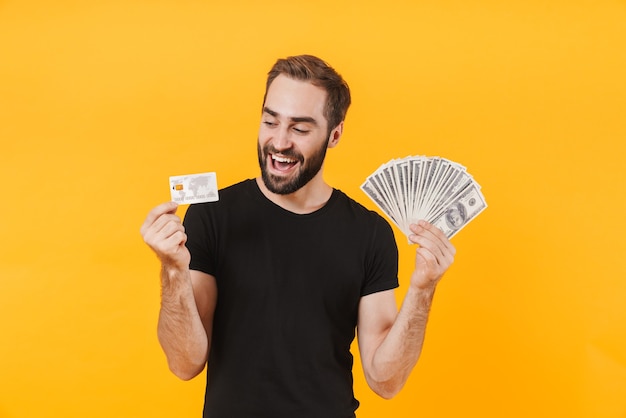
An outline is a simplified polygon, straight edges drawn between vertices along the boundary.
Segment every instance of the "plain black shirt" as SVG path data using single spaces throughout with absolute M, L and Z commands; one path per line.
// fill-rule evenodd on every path
M 209 358 L 204 418 L 352 418 L 359 404 L 353 393 L 351 344 L 354 339 L 359 301 L 362 296 L 397 287 L 398 253 L 391 226 L 381 217 L 335 189 L 326 205 L 311 214 L 294 214 L 273 203 L 262 194 L 255 180 L 247 180 L 219 191 L 219 202 L 191 205 L 183 221 L 188 237 L 187 245 L 192 255 L 190 268 L 210 274 L 216 278 L 218 293 Z

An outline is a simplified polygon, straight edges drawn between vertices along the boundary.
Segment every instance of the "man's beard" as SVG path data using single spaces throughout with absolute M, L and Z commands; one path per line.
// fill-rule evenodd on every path
M 260 145 L 257 141 L 258 159 L 261 170 L 262 178 L 267 189 L 276 194 L 285 195 L 290 194 L 295 192 L 304 186 L 313 178 L 318 174 L 322 167 L 326 154 L 328 143 L 328 139 L 315 153 L 305 161 L 302 155 L 292 150 L 288 150 L 279 152 L 267 143 L 262 150 Z M 298 172 L 293 175 L 288 177 L 276 176 L 268 172 L 267 167 L 267 161 L 271 154 L 278 154 L 291 159 L 299 161 L 300 165 Z

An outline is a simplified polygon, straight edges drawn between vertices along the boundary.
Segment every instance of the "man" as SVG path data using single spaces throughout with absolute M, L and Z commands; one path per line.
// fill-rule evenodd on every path
M 391 398 L 401 389 L 420 355 L 428 315 L 436 285 L 453 260 L 455 249 L 441 231 L 424 221 L 411 226 L 410 240 L 417 245 L 414 270 L 400 312 L 395 304 L 394 289 L 398 286 L 396 245 L 391 228 L 385 220 L 327 184 L 322 177 L 325 152 L 337 145 L 343 133 L 344 120 L 350 101 L 349 88 L 340 75 L 320 59 L 307 55 L 278 60 L 268 76 L 257 145 L 261 176 L 220 190 L 220 202 L 191 205 L 182 225 L 172 201 L 153 208 L 142 227 L 142 236 L 161 261 L 162 300 L 157 333 L 172 372 L 184 380 L 198 375 L 208 363 L 204 416 L 222 418 L 254 417 L 353 418 L 359 404 L 352 391 L 352 356 L 349 351 L 356 327 L 363 369 L 370 388 L 384 398 Z

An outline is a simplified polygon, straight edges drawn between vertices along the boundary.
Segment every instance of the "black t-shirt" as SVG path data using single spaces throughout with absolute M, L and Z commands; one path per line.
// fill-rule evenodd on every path
M 218 294 L 209 359 L 204 417 L 217 418 L 294 418 L 351 418 L 359 404 L 353 393 L 351 344 L 355 336 L 359 301 L 362 296 L 397 287 L 398 253 L 393 233 L 388 223 L 378 214 L 365 208 L 335 188 L 326 206 L 312 213 L 301 215 L 287 211 L 266 198 L 254 180 L 247 180 L 220 191 L 220 201 L 190 206 L 184 220 L 191 257 L 190 268 L 210 274 L 216 278 Z

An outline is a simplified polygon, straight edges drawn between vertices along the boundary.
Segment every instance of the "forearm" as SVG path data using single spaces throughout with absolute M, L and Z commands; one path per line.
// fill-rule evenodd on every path
M 162 288 L 161 303 L 158 324 L 158 339 L 166 355 L 170 370 L 181 379 L 188 380 L 194 377 L 203 370 L 207 360 L 209 345 L 209 341 L 195 302 L 189 269 L 179 270 L 163 266 L 161 273 Z
M 404 385 L 420 356 L 424 340 L 426 327 L 435 289 L 434 286 L 423 289 L 411 286 L 408 290 L 396 319 L 372 357 L 369 369 L 369 383 L 376 392 L 385 398 L 390 398 L 397 394 Z

